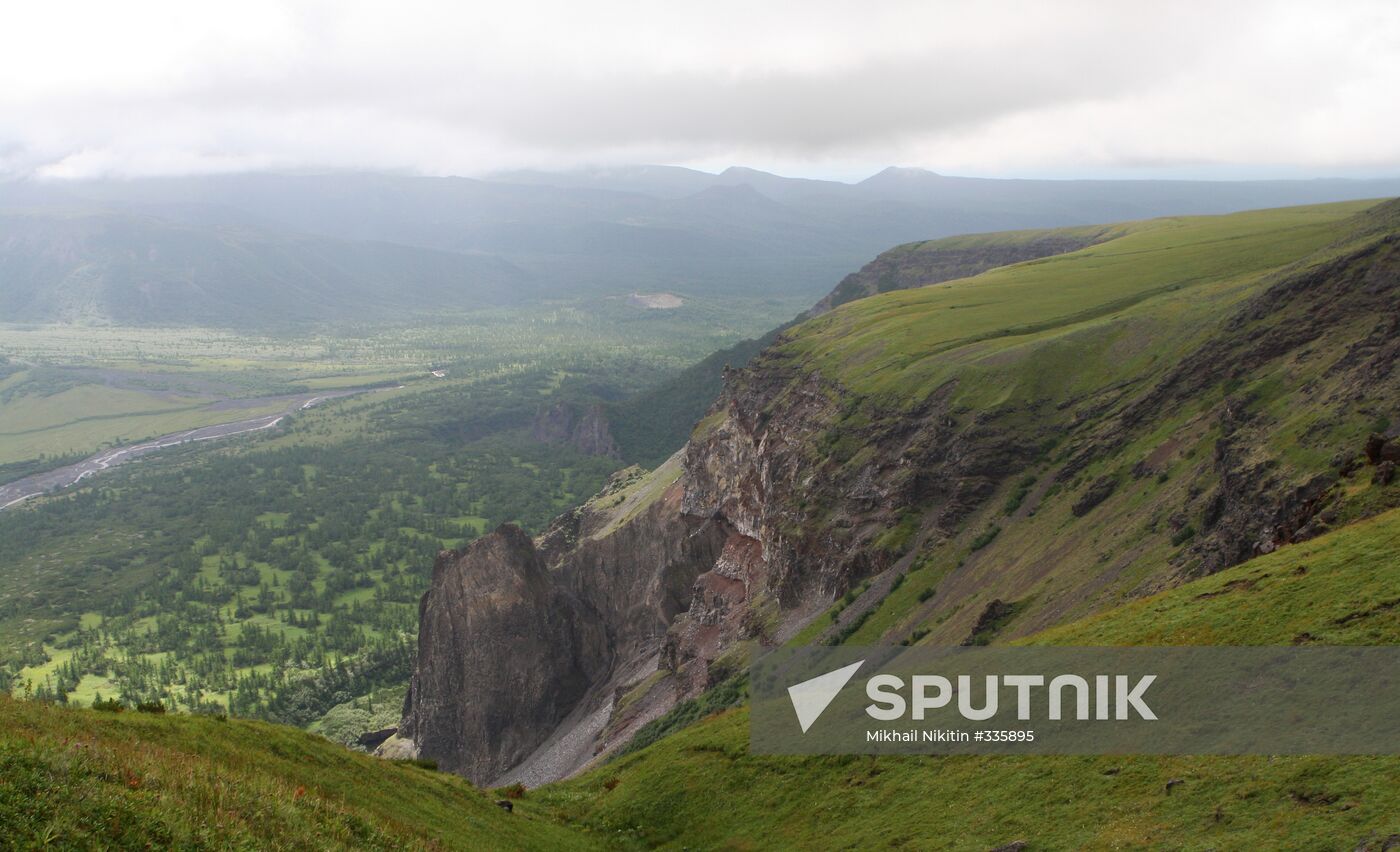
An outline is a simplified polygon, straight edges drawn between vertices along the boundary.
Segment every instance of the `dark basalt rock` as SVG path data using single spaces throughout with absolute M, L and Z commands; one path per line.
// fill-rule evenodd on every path
M 1372 433 L 1368 438 L 1364 446 L 1364 452 L 1370 465 L 1379 463 L 1382 459 L 1383 452 L 1388 442 L 1384 435 L 1376 433 Z
M 356 743 L 361 746 L 368 749 L 372 749 L 376 748 L 398 732 L 398 728 L 394 727 L 390 727 L 374 731 L 363 733 L 357 738 Z
M 505 525 L 461 551 L 440 554 L 431 585 L 420 606 L 419 654 L 398 736 L 412 742 L 414 752 L 480 784 L 491 784 L 532 755 L 570 713 L 609 691 L 609 678 L 617 668 L 655 654 L 669 624 L 684 609 L 695 576 L 714 563 L 728 533 L 723 525 L 683 518 L 678 511 L 679 494 L 668 492 L 608 535 L 595 535 L 611 516 L 585 508 L 564 514 L 535 543 L 515 525 Z M 624 472 L 614 487 L 625 488 L 631 477 Z M 560 764 L 552 777 L 575 768 Z
M 552 580 L 530 538 L 518 526 L 504 525 L 461 552 L 445 551 L 436 561 L 431 588 L 421 601 L 418 661 L 399 734 L 413 740 L 419 754 L 436 760 L 440 767 L 484 785 L 528 756 L 569 712 L 608 663 L 605 633 L 594 612 Z
M 1118 480 L 1111 476 L 1104 476 L 1094 481 L 1072 507 L 1072 512 L 1075 517 L 1082 517 L 1109 497 L 1118 487 Z

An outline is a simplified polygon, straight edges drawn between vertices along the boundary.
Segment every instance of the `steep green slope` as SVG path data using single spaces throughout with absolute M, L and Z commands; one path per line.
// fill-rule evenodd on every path
M 1007 609 L 995 626 L 1009 637 L 1023 636 L 1204 574 L 1400 503 L 1400 490 L 1353 464 L 1371 431 L 1394 433 L 1400 400 L 1395 293 L 1400 276 L 1400 203 L 1334 205 L 1129 223 L 1090 247 L 942 283 L 859 299 L 795 327 L 730 384 L 724 410 L 692 438 L 710 456 L 739 459 L 763 446 L 766 496 L 761 526 L 778 552 L 802 552 L 802 563 L 775 568 L 795 597 L 849 597 L 799 635 L 800 641 L 968 642 L 988 608 Z
M 62 709 L 0 696 L 0 821 L 6 845 L 101 849 L 202 848 L 315 849 L 532 849 L 591 848 L 587 837 L 550 823 L 502 811 L 492 798 L 456 777 L 412 765 L 377 760 L 292 728 L 240 720 Z
M 979 276 L 862 299 L 804 325 L 784 350 L 836 379 L 851 393 L 886 397 L 907 408 L 916 405 L 961 366 L 987 361 L 992 354 L 1078 330 L 1098 320 L 1111 320 L 1140 305 L 1172 314 L 1195 313 L 1204 302 L 1216 311 L 1235 302 L 1259 274 L 1285 266 L 1340 240 L 1353 238 L 1358 227 L 1349 219 L 1375 202 L 1348 203 L 1258 211 L 1228 216 L 1160 219 L 1118 226 L 1119 236 L 1074 252 L 998 268 Z M 958 402 L 994 404 L 1055 392 L 1067 399 L 1099 376 L 1046 372 L 1029 374 L 1009 388 L 965 389 Z M 1098 365 L 1126 373 L 1132 361 Z M 960 357 L 935 357 L 958 350 Z
M 1378 645 L 1400 644 L 1400 509 L 1350 525 L 1331 534 L 1282 549 L 1205 578 L 1027 638 L 1024 643 L 1085 646 L 1152 645 L 1267 645 L 1271 644 Z
M 885 292 L 922 287 L 949 280 L 970 277 L 994 268 L 1074 251 L 1115 236 L 1118 229 L 1105 226 L 1081 227 L 963 235 L 905 244 L 886 251 L 854 273 L 847 276 L 808 313 L 817 316 L 851 301 Z
M 1201 849 L 1379 849 L 1400 831 L 1400 759 L 1388 757 L 926 757 L 767 757 L 748 754 L 747 709 L 721 714 L 567 783 L 530 793 L 533 804 L 596 830 L 667 848 L 895 848 L 984 850 L 1021 840 L 1028 850 L 1142 847 Z M 1400 642 L 1400 510 L 1370 520 L 1028 640 L 1052 644 L 1270 644 L 1315 639 L 1332 644 L 1388 644 Z

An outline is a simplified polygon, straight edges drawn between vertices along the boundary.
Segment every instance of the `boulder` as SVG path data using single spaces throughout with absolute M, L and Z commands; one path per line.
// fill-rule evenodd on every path
M 389 727 L 383 729 L 362 733 L 356 740 L 357 744 L 368 749 L 375 749 L 391 737 L 397 733 L 397 727 Z
M 1075 517 L 1082 517 L 1110 496 L 1118 488 L 1118 482 L 1116 478 L 1111 476 L 1104 476 L 1094 481 L 1072 507 L 1072 512 Z

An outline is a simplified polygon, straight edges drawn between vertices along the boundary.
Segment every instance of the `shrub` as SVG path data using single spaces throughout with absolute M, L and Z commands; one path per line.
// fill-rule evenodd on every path
M 165 714 L 168 708 L 162 701 L 158 700 L 140 701 L 136 706 L 137 712 L 156 714 Z
M 928 635 L 930 631 L 927 629 L 920 629 L 914 631 L 909 637 L 901 641 L 901 645 L 906 646 L 910 646 L 915 644 Z
M 834 635 L 828 638 L 826 644 L 830 646 L 839 646 L 859 629 L 866 621 L 877 607 L 873 607 L 861 613 L 848 624 Z
M 103 699 L 99 695 L 94 698 L 92 705 L 92 709 L 97 711 L 118 713 L 124 711 L 125 705 L 117 698 Z
M 997 536 L 1002 531 L 999 526 L 993 525 L 987 529 L 973 540 L 970 546 L 970 551 L 977 551 L 989 545 Z
M 1179 546 L 1193 538 L 1197 534 L 1193 525 L 1187 525 L 1172 536 L 1171 542 L 1173 546 Z
M 436 761 L 431 759 L 417 758 L 409 758 L 405 759 L 395 759 L 391 762 L 412 766 L 429 771 L 437 771 L 438 765 Z
M 919 593 L 918 598 L 918 603 L 923 603 L 933 597 L 936 591 L 935 587 L 930 586 Z
M 617 760 L 699 720 L 741 703 L 748 697 L 748 673 L 741 674 L 703 692 L 698 696 L 678 704 L 666 713 L 642 726 L 628 743 L 613 754 L 609 761 Z
M 1019 481 L 1012 492 L 1008 496 L 1003 508 L 1003 513 L 1008 516 L 1014 514 L 1019 508 L 1037 480 L 1036 476 L 1028 474 Z

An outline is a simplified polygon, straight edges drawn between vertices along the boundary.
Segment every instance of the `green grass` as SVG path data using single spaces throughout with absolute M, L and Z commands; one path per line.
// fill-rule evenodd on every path
M 1033 338 L 1042 339 L 1113 316 L 1149 300 L 1200 299 L 1199 289 L 1214 292 L 1319 250 L 1349 233 L 1347 219 L 1375 202 L 1350 202 L 1219 216 L 1158 219 L 1121 226 L 1122 236 L 1075 252 L 991 270 L 979 276 L 862 299 L 802 325 L 781 351 L 805 361 L 855 394 L 878 397 L 904 407 L 915 404 L 943 382 L 962 358 L 929 356 L 961 350 L 980 359 Z M 1071 373 L 1078 384 L 1094 377 Z
M 845 641 L 957 644 L 968 638 L 979 615 L 993 598 L 1023 604 L 1003 630 L 1011 638 L 1098 612 L 1193 573 L 1224 533 L 1206 520 L 1205 506 L 1221 483 L 1214 457 L 1230 398 L 1251 417 L 1236 439 L 1248 448 L 1246 463 L 1271 471 L 1280 493 L 1328 471 L 1333 455 L 1358 448 L 1379 412 L 1394 409 L 1394 383 L 1364 382 L 1367 403 L 1354 405 L 1358 377 L 1331 368 L 1374 329 L 1374 310 L 1354 311 L 1277 357 L 1250 357 L 1252 341 L 1283 335 L 1317 314 L 1302 273 L 1370 245 L 1395 228 L 1395 203 L 1358 202 L 1131 223 L 1114 229 L 1112 238 L 1076 252 L 994 269 L 977 276 L 859 299 L 797 327 L 758 361 L 769 377 L 792 377 L 780 391 L 760 382 L 753 390 L 771 401 L 760 416 L 781 417 L 796 404 L 811 420 L 792 424 L 788 438 L 827 489 L 815 488 L 784 506 L 794 536 L 821 537 L 845 513 L 843 493 L 893 453 L 917 462 L 880 475 L 891 494 L 918 487 L 922 461 L 952 468 L 930 449 L 948 440 L 922 425 L 910 443 L 911 410 L 921 425 L 941 416 L 959 448 L 989 451 L 971 472 L 992 487 L 956 507 L 967 513 L 951 519 L 942 496 L 915 507 L 894 502 L 860 514 L 842 548 L 884 549 L 908 542 L 904 529 L 924 531 L 922 559 L 948 568 L 933 599 L 917 600 L 928 584 L 904 587 L 887 596 Z M 1329 504 L 1342 523 L 1400 504 L 1400 489 L 1372 487 L 1364 472 Z M 1173 378 L 1175 366 L 1207 344 L 1230 353 L 1201 388 Z M 1244 306 L 1284 281 L 1295 295 L 1241 326 L 1230 324 Z M 1074 506 L 1098 479 L 1117 483 L 1112 493 L 1076 516 Z M 823 411 L 812 408 L 814 384 L 826 398 Z M 811 624 L 798 635 L 809 642 L 823 629 Z M 1170 387 L 1166 402 L 1151 399 L 1160 387 Z M 1119 416 L 1145 404 L 1126 425 Z
M 41 456 L 93 450 L 110 445 L 132 443 L 184 430 L 274 413 L 284 408 L 285 404 L 257 405 L 232 411 L 212 408 L 206 399 L 159 397 L 139 391 L 86 384 L 47 396 L 31 395 L 12 400 L 0 409 L 0 463 L 23 461 Z
M 1025 639 L 1025 643 L 1090 646 L 1109 645 L 1247 645 L 1317 643 L 1328 645 L 1400 644 L 1400 510 L 1394 510 L 1343 528 L 1330 535 L 1279 550 L 1197 581 Z
M 457 777 L 357 754 L 313 734 L 263 723 L 207 717 L 70 710 L 0 697 L 0 820 L 6 844 L 99 849 L 198 848 L 355 849 L 449 848 L 454 849 L 580 849 L 598 846 L 586 835 L 519 811 L 507 815 L 488 796 Z
M 288 728 L 197 717 L 114 716 L 3 701 L 4 743 L 6 825 L 20 826 L 20 836 L 50 837 L 73 844 L 174 843 L 393 846 L 435 841 L 452 848 L 577 848 L 604 836 L 612 848 L 985 848 L 1023 838 L 1044 849 L 1135 847 L 1210 848 L 1344 848 L 1400 830 L 1400 790 L 1388 782 L 1400 768 L 1395 758 L 1004 757 L 892 758 L 846 757 L 780 758 L 748 754 L 746 709 L 733 710 L 684 727 L 727 701 L 707 700 L 663 720 L 653 743 L 575 780 L 529 792 L 509 818 L 462 782 L 415 768 L 370 761 Z M 1168 592 L 1035 637 L 1030 641 L 1079 644 L 1276 643 L 1307 633 L 1330 643 L 1400 643 L 1400 621 L 1382 603 L 1400 598 L 1400 512 L 1391 512 Z M 214 822 L 199 816 L 217 795 L 222 811 Z M 125 834 L 110 835 L 113 813 Z M 1183 780 L 1168 796 L 1166 782 Z
M 746 707 L 708 718 L 571 781 L 532 792 L 557 818 L 650 847 L 682 849 L 987 849 L 1024 839 L 1031 849 L 1350 849 L 1400 831 L 1400 757 L 1126 757 L 1122 756 L 784 757 L 749 754 Z M 1330 644 L 1400 644 L 1400 510 L 1306 543 L 1292 546 L 1208 578 L 1027 639 L 1029 643 L 1076 644 L 1285 644 L 1304 633 Z M 1167 781 L 1182 780 L 1168 795 Z

